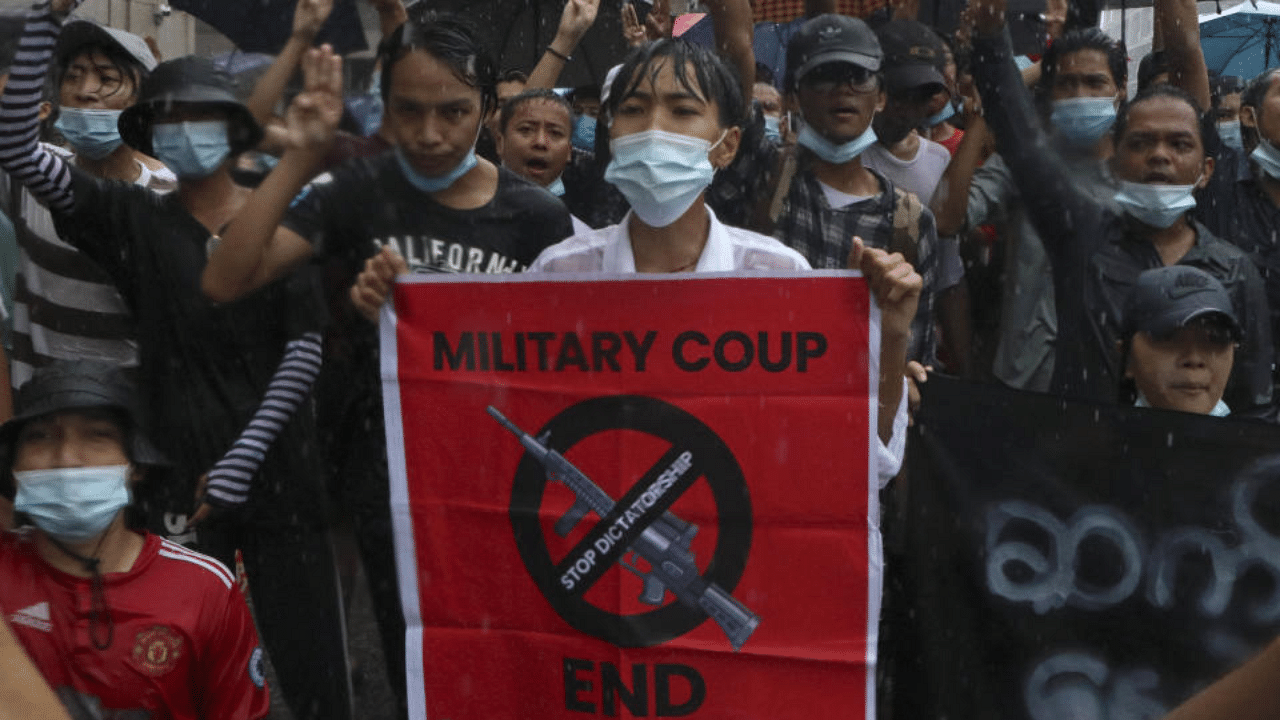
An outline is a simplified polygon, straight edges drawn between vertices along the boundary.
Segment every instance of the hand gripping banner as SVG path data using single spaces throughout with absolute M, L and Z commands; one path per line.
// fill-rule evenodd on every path
M 870 718 L 880 586 L 877 485 L 868 481 L 876 424 L 875 389 L 878 323 L 865 283 L 852 273 L 821 272 L 778 276 L 603 276 L 415 277 L 398 285 L 382 325 L 382 368 L 400 585 L 408 629 L 407 658 L 411 716 L 444 719 L 615 717 L 766 718 Z

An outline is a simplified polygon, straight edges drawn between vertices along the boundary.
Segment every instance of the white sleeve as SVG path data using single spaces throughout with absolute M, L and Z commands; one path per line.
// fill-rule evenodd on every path
M 908 401 L 908 391 L 907 380 L 904 376 L 903 381 L 904 385 L 899 405 L 895 413 L 891 436 L 888 444 L 879 439 L 876 443 L 878 480 L 879 487 L 883 489 L 893 477 L 897 475 L 901 468 L 904 460 L 908 417 L 907 405 Z

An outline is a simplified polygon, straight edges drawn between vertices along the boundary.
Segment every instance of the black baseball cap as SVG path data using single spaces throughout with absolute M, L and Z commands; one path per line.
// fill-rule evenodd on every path
M 1137 332 L 1146 332 L 1157 337 L 1168 337 L 1195 320 L 1202 318 L 1214 318 L 1230 330 L 1234 339 L 1240 341 L 1242 333 L 1230 296 L 1220 281 L 1205 271 L 1195 267 L 1176 265 L 1144 271 L 1140 274 L 1129 296 L 1124 313 L 1124 327 L 1126 339 Z
M 8 471 L 13 460 L 12 454 L 19 432 L 31 420 L 56 412 L 92 409 L 109 409 L 119 411 L 128 422 L 130 434 L 129 454 L 134 464 L 141 467 L 167 468 L 170 464 L 148 439 L 143 428 L 136 387 L 123 368 L 97 361 L 75 360 L 61 360 L 37 369 L 31 378 L 20 387 L 14 398 L 14 415 L 0 427 L 0 495 L 12 497 L 14 489 L 10 483 L 11 475 Z
M 866 23 L 858 19 L 838 14 L 824 14 L 806 21 L 787 44 L 785 86 L 791 89 L 810 71 L 823 64 L 840 62 L 853 64 L 874 73 L 880 71 L 884 56 L 875 34 Z
M 235 95 L 236 84 L 230 76 L 209 59 L 195 56 L 186 56 L 159 64 L 142 85 L 138 101 L 131 107 L 123 111 L 118 122 L 119 131 L 125 143 L 147 155 L 153 155 L 151 140 L 152 126 L 158 113 L 166 111 L 173 105 L 179 103 L 211 105 L 225 110 L 229 114 L 228 137 L 233 155 L 255 148 L 263 137 L 263 131 L 249 110 Z
M 884 53 L 885 80 L 887 91 L 908 90 L 923 86 L 936 84 L 945 87 L 945 81 L 942 71 L 946 63 L 947 51 L 942 39 L 924 23 L 908 20 L 892 20 L 878 27 L 876 33 Z

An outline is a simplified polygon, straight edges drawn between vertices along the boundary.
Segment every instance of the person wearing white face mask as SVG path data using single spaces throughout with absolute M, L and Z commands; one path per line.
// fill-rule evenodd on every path
M 986 122 L 976 115 L 969 121 L 969 129 L 932 202 L 941 234 L 968 234 L 982 225 L 994 224 L 1005 248 L 998 329 L 990 373 L 1009 387 L 1043 392 L 1049 389 L 1054 370 L 1058 328 L 1050 261 L 1007 162 L 1000 154 L 984 159 L 981 148 L 990 140 Z M 1116 185 L 1105 164 L 1112 152 L 1110 132 L 1123 99 L 1127 73 L 1124 46 L 1097 28 L 1079 28 L 1061 35 L 1046 51 L 1035 91 L 1037 116 L 1049 136 L 1048 150 L 1061 158 L 1069 180 L 1097 198 L 1110 198 Z M 1004 105 L 984 108 L 987 118 L 1007 112 Z M 1022 85 L 1008 88 L 1008 93 L 1027 93 Z
M 167 463 L 152 446 L 139 422 L 134 388 L 120 369 L 99 363 L 62 361 L 41 369 L 18 392 L 15 417 L 0 427 L 0 449 L 4 473 L 0 491 L 13 496 L 16 509 L 32 526 L 0 534 L 0 611 L 37 669 L 76 718 L 92 707 L 111 716 L 141 712 L 145 717 L 255 719 L 267 715 L 268 695 L 263 676 L 262 651 L 247 605 L 231 572 L 216 560 L 131 527 L 126 517 L 133 490 L 144 475 L 163 473 Z
M 213 306 L 199 293 L 199 280 L 218 231 L 252 203 L 252 191 L 234 184 L 230 172 L 237 154 L 256 145 L 263 134 L 247 108 L 234 97 L 232 80 L 206 59 L 187 57 L 159 64 L 139 86 L 135 102 L 122 110 L 117 126 L 125 147 L 163 159 L 179 178 L 175 191 L 163 196 L 133 184 L 104 181 L 35 144 L 36 106 L 53 43 L 75 2 L 56 0 L 33 8 L 24 27 L 12 81 L 5 86 L 0 111 L 0 164 L 51 212 L 61 238 L 93 260 L 125 300 L 136 331 L 139 372 L 152 381 L 142 388 L 155 442 L 174 462 L 177 471 L 146 505 L 146 528 L 177 542 L 192 543 L 229 564 L 241 549 L 282 688 L 297 716 L 313 717 L 317 706 L 331 717 L 344 717 L 351 703 L 337 579 L 327 530 L 322 473 L 314 456 L 314 416 L 303 404 L 320 365 L 319 321 L 307 276 L 280 283 L 244 303 Z M 236 438 L 243 430 L 267 451 L 223 457 L 239 449 Z M 298 608 L 289 601 L 304 586 L 313 600 Z M 323 72 L 335 80 L 339 73 L 329 62 Z M 314 63 L 305 74 L 313 79 L 318 68 Z M 214 512 L 240 507 L 240 513 Z
M 1226 390 L 1225 402 L 1238 412 L 1260 411 L 1270 404 L 1274 349 L 1263 281 L 1249 257 L 1190 218 L 1196 204 L 1193 193 L 1214 175 L 1214 159 L 1206 154 L 1200 110 L 1192 97 L 1173 87 L 1159 84 L 1142 93 L 1119 111 L 1112 132 L 1115 151 L 1108 166 L 1120 184 L 1111 201 L 1102 201 L 1073 182 L 1060 157 L 1042 151 L 1044 139 L 1025 92 L 1009 92 L 1019 81 L 1005 32 L 1003 0 L 978 0 L 975 10 L 978 23 L 974 41 L 975 75 L 986 108 L 1001 106 L 1001 112 L 987 114 L 998 144 L 1051 260 L 1058 327 L 1057 353 L 1050 392 L 1113 403 L 1122 369 L 1118 352 L 1124 304 L 1141 271 L 1176 264 L 1201 268 L 1221 282 L 1230 295 L 1243 337 Z

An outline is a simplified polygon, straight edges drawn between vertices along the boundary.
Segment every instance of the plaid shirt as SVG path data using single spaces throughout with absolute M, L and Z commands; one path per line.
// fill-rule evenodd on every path
M 893 223 L 897 192 L 891 182 L 877 171 L 867 168 L 878 180 L 882 190 L 878 195 L 839 209 L 832 209 L 819 181 L 809 169 L 810 152 L 801 149 L 798 168 L 772 233 L 777 238 L 803 255 L 815 269 L 841 269 L 846 267 L 854 235 L 861 237 L 870 248 L 890 249 L 893 237 Z M 771 179 L 777 167 L 778 148 L 762 136 L 763 119 L 757 112 L 755 121 L 745 129 L 738 156 L 730 166 L 718 172 L 707 197 L 708 203 L 722 220 L 728 224 L 750 227 L 756 202 L 769 202 Z M 933 307 L 938 288 L 938 238 L 933 214 L 925 207 L 920 218 L 915 270 L 923 277 L 923 288 L 917 314 L 912 324 L 912 339 L 907 358 L 926 364 L 935 364 L 937 341 L 933 317 Z

